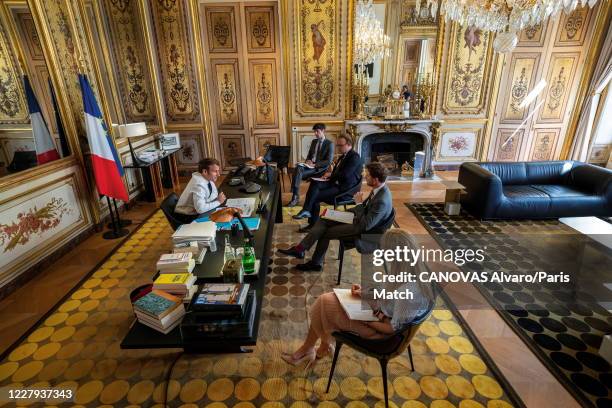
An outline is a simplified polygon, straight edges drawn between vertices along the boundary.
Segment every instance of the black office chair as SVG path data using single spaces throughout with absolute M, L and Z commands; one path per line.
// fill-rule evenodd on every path
M 362 178 L 360 175 L 358 182 L 346 190 L 341 192 L 332 199 L 334 200 L 325 201 L 326 204 L 333 205 L 335 210 L 340 206 L 343 206 L 346 212 L 347 205 L 355 205 L 356 203 L 353 196 L 361 190 L 362 184 Z
M 174 211 L 176 207 L 178 201 L 178 197 L 173 191 L 169 196 L 164 199 L 161 204 L 160 207 L 166 217 L 172 228 L 176 231 L 179 226 L 188 222 L 181 218 L 180 214 L 176 214 Z
M 291 150 L 290 146 L 270 145 L 267 150 L 263 158 L 265 162 L 270 163 L 276 163 L 277 168 L 280 173 L 281 179 L 281 191 L 283 191 L 284 185 L 284 174 L 283 169 L 288 169 L 288 166 L 290 158 Z
M 434 299 L 428 309 L 428 311 L 388 337 L 383 339 L 366 339 L 352 332 L 344 331 L 333 332 L 332 335 L 336 341 L 336 345 L 326 391 L 326 394 L 329 390 L 341 347 L 345 344 L 354 349 L 377 359 L 381 365 L 383 387 L 384 391 L 385 407 L 388 408 L 387 364 L 389 360 L 401 354 L 407 349 L 411 366 L 411 370 L 414 371 L 414 367 L 410 343 L 418 331 L 420 326 L 429 316 L 433 310 L 435 303 Z
M 337 285 L 341 284 L 340 283 L 344 257 L 344 251 L 356 248 L 359 253 L 370 253 L 379 247 L 379 241 L 371 241 L 372 237 L 380 238 L 378 237 L 383 234 L 393 225 L 395 216 L 395 209 L 392 209 L 391 215 L 368 231 L 365 232 L 366 237 L 359 239 L 340 239 L 339 242 L 338 258 L 339 262 L 339 267 L 337 279 Z

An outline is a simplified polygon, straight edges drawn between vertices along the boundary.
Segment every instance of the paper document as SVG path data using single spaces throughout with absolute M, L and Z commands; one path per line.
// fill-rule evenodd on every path
M 298 165 L 306 167 L 310 169 L 314 169 L 315 167 L 314 165 L 305 163 L 301 162 L 303 163 L 298 163 Z
M 249 197 L 245 198 L 228 198 L 225 204 L 228 207 L 233 207 L 240 208 L 242 211 L 241 217 L 250 217 L 255 207 L 256 199 L 253 197 Z
M 325 182 L 325 181 L 329 181 L 329 178 L 319 177 L 315 177 L 311 178 L 311 180 Z
M 353 296 L 350 289 L 340 289 L 334 288 L 334 292 L 338 299 L 342 307 L 351 320 L 368 321 L 378 321 L 378 318 L 373 314 L 373 310 L 366 303 L 362 303 L 361 297 Z M 365 307 L 365 311 L 361 309 Z
M 321 213 L 321 218 L 336 221 L 342 223 L 348 224 L 352 224 L 354 217 L 354 213 L 346 211 L 341 211 L 326 209 Z

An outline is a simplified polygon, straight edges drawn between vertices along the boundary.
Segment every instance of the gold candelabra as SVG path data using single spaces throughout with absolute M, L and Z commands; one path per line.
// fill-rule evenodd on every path
M 365 111 L 365 99 L 369 92 L 369 83 L 368 72 L 366 67 L 360 67 L 354 75 L 354 79 L 353 83 L 352 88 L 353 95 L 355 99 L 355 119 L 362 120 L 366 119 Z
M 430 72 L 425 75 L 419 75 L 413 85 L 413 95 L 410 102 L 410 110 L 411 116 L 420 119 L 431 118 L 433 114 L 433 108 L 432 104 L 434 95 L 437 89 L 436 83 L 431 78 Z

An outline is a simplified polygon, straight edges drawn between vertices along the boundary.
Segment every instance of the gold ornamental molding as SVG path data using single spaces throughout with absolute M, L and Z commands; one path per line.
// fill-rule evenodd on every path
M 20 71 L 19 61 L 23 61 L 23 56 L 15 54 L 14 50 L 19 49 L 12 44 L 17 44 L 15 34 L 5 13 L 4 7 L 0 7 L 0 88 L 3 90 L 0 93 L 0 124 L 26 124 L 30 122 L 28 108 L 27 110 L 25 93 L 23 89 Z
M 3 193 L 13 188 L 17 185 L 37 180 L 52 173 L 75 166 L 78 166 L 79 162 L 73 155 L 68 157 L 53 161 L 15 174 L 8 177 L 4 177 L 0 178 L 0 193 Z

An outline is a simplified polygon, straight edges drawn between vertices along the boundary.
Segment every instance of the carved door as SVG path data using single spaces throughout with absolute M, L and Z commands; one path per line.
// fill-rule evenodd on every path
M 210 3 L 200 4 L 200 18 L 204 51 L 202 64 L 206 69 L 209 105 L 216 153 L 224 170 L 233 167 L 230 163 L 232 159 L 261 156 L 269 144 L 286 144 L 284 110 L 282 103 L 281 58 L 279 32 L 278 6 L 276 2 L 242 2 L 238 3 Z

